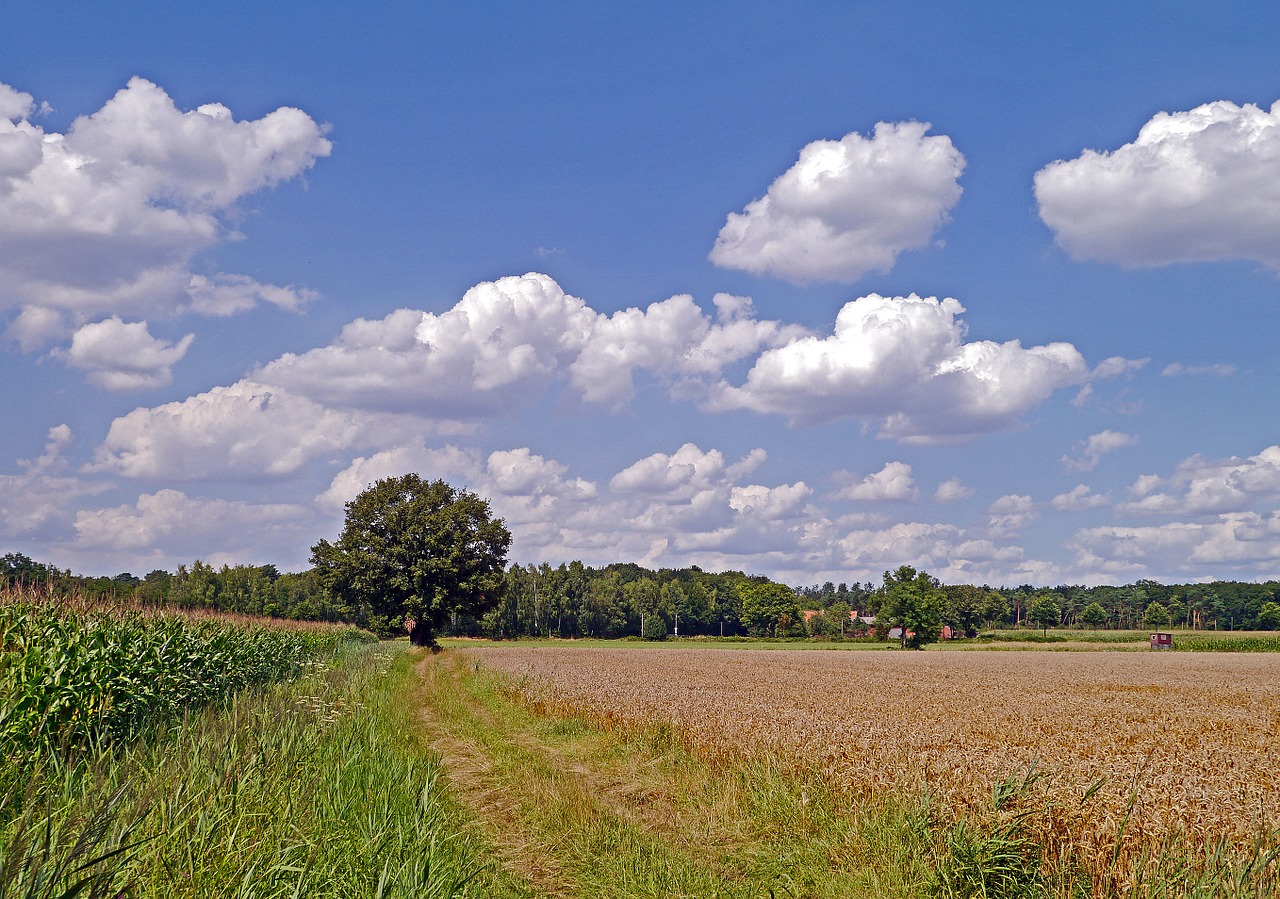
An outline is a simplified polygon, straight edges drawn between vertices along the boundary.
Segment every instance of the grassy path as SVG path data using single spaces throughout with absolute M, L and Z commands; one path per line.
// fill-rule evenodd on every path
M 451 652 L 421 663 L 423 722 L 433 746 L 441 753 L 454 793 L 465 802 L 502 865 L 526 884 L 533 895 L 563 897 L 913 896 L 928 876 L 922 815 L 852 804 L 833 794 L 817 780 L 784 775 L 764 761 L 726 769 L 714 768 L 688 754 L 661 728 L 645 734 L 604 733 L 574 721 L 539 717 L 502 691 L 502 680 Z

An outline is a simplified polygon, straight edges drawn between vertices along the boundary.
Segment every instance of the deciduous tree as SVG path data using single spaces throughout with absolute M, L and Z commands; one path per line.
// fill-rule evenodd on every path
M 1028 612 L 1028 619 L 1032 624 L 1042 627 L 1046 636 L 1048 627 L 1055 627 L 1061 622 L 1061 606 L 1055 594 L 1039 593 L 1033 597 Z
M 742 602 L 742 619 L 752 634 L 760 636 L 776 636 L 786 631 L 800 619 L 796 595 L 792 589 L 784 585 L 771 582 L 760 583 L 752 582 L 741 588 Z
M 1142 618 L 1144 626 L 1152 628 L 1168 627 L 1170 619 L 1168 611 L 1165 606 L 1158 602 L 1153 601 L 1147 606 Z
M 1105 610 L 1099 603 L 1095 601 L 1086 606 L 1081 615 L 1081 621 L 1086 625 L 1095 630 L 1105 624 L 1107 619 L 1107 614 Z
M 946 598 L 937 580 L 923 571 L 905 565 L 893 572 L 885 571 L 883 585 L 877 593 L 877 624 L 887 628 L 900 627 L 902 648 L 922 649 L 925 644 L 937 641 L 940 635 L 942 613 Z
M 504 563 L 512 536 L 501 519 L 492 518 L 487 502 L 471 492 L 454 488 L 441 480 L 425 481 L 415 473 L 379 480 L 346 505 L 345 525 L 336 543 L 320 540 L 312 549 L 312 562 L 325 588 L 354 609 L 364 606 L 389 629 L 414 623 L 410 636 L 413 644 L 435 646 L 436 636 L 455 614 L 479 616 L 494 604 L 503 585 Z

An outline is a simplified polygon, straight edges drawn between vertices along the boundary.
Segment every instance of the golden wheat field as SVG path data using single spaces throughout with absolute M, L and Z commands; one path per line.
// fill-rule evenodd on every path
M 996 783 L 1034 766 L 1043 776 L 1034 790 L 1045 841 L 1110 852 L 1122 841 L 1128 855 L 1172 835 L 1190 845 L 1208 846 L 1221 839 L 1246 844 L 1262 823 L 1280 823 L 1280 658 L 1264 655 L 1083 652 L 1073 653 L 774 651 L 680 648 L 631 649 L 495 646 L 466 649 L 481 664 L 512 676 L 527 702 L 554 713 L 581 715 L 610 727 L 668 723 L 689 747 L 711 760 L 765 752 L 803 767 L 814 767 L 853 796 L 882 795 L 896 788 L 923 787 L 954 810 L 982 810 Z M 1101 780 L 1101 786 L 1082 804 L 1086 792 Z M 1128 821 L 1120 841 L 1115 840 L 1121 821 Z

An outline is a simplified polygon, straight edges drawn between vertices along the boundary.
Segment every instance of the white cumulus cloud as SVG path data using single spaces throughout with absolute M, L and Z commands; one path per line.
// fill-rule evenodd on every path
M 901 252 L 925 246 L 946 220 L 962 191 L 958 182 L 966 162 L 947 136 L 927 134 L 929 124 L 916 122 L 878 123 L 871 138 L 854 132 L 837 141 L 820 139 L 802 148 L 798 161 L 740 213 L 730 213 L 709 257 L 716 265 L 770 275 L 794 282 L 834 281 L 853 282 L 868 272 L 889 270 Z
M 888 463 L 879 471 L 860 479 L 846 473 L 838 473 L 837 478 L 851 481 L 833 494 L 831 498 L 859 501 L 907 501 L 916 499 L 920 495 L 912 477 L 912 467 L 906 463 L 896 461 Z
M 105 320 L 83 326 L 74 333 L 69 349 L 65 351 L 65 359 L 73 367 L 87 370 L 89 382 L 113 391 L 124 391 L 162 386 L 172 381 L 171 367 L 183 358 L 195 336 L 190 333 L 174 344 L 152 337 L 145 322 L 124 323 L 117 315 Z
M 539 273 L 479 283 L 444 313 L 400 309 L 379 320 L 356 319 L 330 344 L 299 354 L 286 354 L 250 373 L 243 381 L 154 409 L 140 409 L 114 421 L 96 462 L 98 469 L 140 476 L 198 477 L 202 466 L 239 477 L 291 475 L 310 460 L 353 447 L 379 452 L 423 436 L 469 432 L 484 420 L 513 415 L 561 386 L 573 398 L 618 412 L 634 392 L 633 373 L 644 370 L 664 382 L 671 400 L 695 400 L 704 411 L 748 410 L 785 415 L 796 425 L 815 425 L 851 418 L 878 425 L 880 436 L 915 443 L 943 443 L 1009 428 L 1059 387 L 1096 378 L 1070 343 L 1024 348 L 1017 342 L 966 341 L 957 300 L 863 297 L 842 308 L 832 335 L 820 338 L 797 326 L 755 319 L 749 299 L 718 293 L 715 317 L 707 315 L 686 295 L 605 316 Z M 735 363 L 752 366 L 739 387 L 725 380 Z M 279 454 L 249 450 L 253 445 L 278 443 Z M 283 436 L 277 441 L 261 433 L 269 421 Z
M 540 395 L 579 356 L 596 326 L 597 314 L 581 300 L 566 294 L 554 280 L 537 272 L 473 286 L 451 310 L 438 314 L 401 308 L 378 322 L 360 319 L 346 326 L 335 343 L 299 355 L 287 354 L 256 372 L 253 377 L 330 405 L 414 412 L 440 419 L 469 420 L 503 414 Z
M 416 425 L 413 421 L 331 409 L 287 391 L 245 380 L 226 387 L 219 387 L 179 402 L 137 409 L 113 421 L 104 441 L 98 448 L 90 471 L 109 472 L 137 478 L 161 478 L 178 480 L 253 479 L 263 476 L 283 477 L 295 473 L 307 462 L 372 442 L 391 441 Z
M 1246 511 L 1260 503 L 1268 503 L 1280 498 L 1280 446 L 1273 445 L 1248 458 L 1209 459 L 1198 455 L 1182 461 L 1168 479 L 1148 475 L 1138 479 L 1130 490 L 1136 499 L 1119 507 L 1126 512 L 1202 516 Z
M 1051 506 L 1055 509 L 1061 511 L 1083 511 L 1108 505 L 1111 499 L 1106 495 L 1095 493 L 1089 486 L 1081 484 L 1067 492 L 1056 496 L 1051 501 Z
M 1118 263 L 1127 266 L 1156 266 L 1175 262 L 1238 259 L 1254 260 L 1280 271 L 1280 101 L 1267 110 L 1254 105 L 1217 101 L 1186 111 L 1157 114 L 1142 127 L 1135 141 L 1109 152 L 1086 151 L 1073 160 L 1054 162 L 1037 172 L 1034 183 L 1041 219 L 1054 231 L 1058 243 L 1074 258 Z
M 634 373 L 648 370 L 677 390 L 720 374 L 722 368 L 801 331 L 776 322 L 755 320 L 749 299 L 723 294 L 715 295 L 716 318 L 705 315 L 689 295 L 679 295 L 641 309 L 632 307 L 609 316 L 593 311 L 583 300 L 569 295 L 548 275 L 533 272 L 474 285 L 450 310 L 439 314 L 401 308 L 379 321 L 358 320 L 348 325 L 335 343 L 298 355 L 288 354 L 256 371 L 254 377 L 333 405 L 417 412 L 438 419 L 471 420 L 504 414 L 543 394 L 553 383 L 566 381 L 584 401 L 618 411 L 634 396 Z
M 954 298 L 886 297 L 872 294 L 847 303 L 839 312 L 832 336 L 805 336 L 761 353 L 741 387 L 723 384 L 707 405 L 715 409 L 741 408 L 786 416 L 794 425 L 815 425 L 850 417 L 879 425 L 880 436 L 915 443 L 935 443 L 968 438 L 1010 427 L 1060 387 L 1082 383 L 1091 376 L 1081 354 L 1067 342 L 1024 348 L 1019 341 L 964 343 L 966 330 L 959 316 L 964 309 Z
M 98 316 L 139 317 L 174 314 L 191 309 L 224 315 L 262 300 L 291 308 L 307 298 L 307 292 L 265 285 L 234 275 L 198 275 L 191 270 L 197 256 L 235 233 L 228 224 L 240 198 L 299 176 L 332 150 L 323 128 L 298 109 L 283 107 L 255 120 L 235 120 L 229 108 L 215 102 L 182 112 L 159 86 L 136 76 L 98 111 L 76 119 L 65 133 L 47 132 L 28 118 L 34 108 L 29 96 L 0 85 L 0 308 L 21 310 L 9 333 L 29 350 Z

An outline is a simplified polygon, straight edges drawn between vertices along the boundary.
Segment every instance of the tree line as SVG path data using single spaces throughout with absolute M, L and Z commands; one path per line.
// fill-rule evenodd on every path
M 829 583 L 792 587 L 739 571 L 711 573 L 696 567 L 652 570 L 630 562 L 594 567 L 575 561 L 561 564 L 511 564 L 505 570 L 496 604 L 478 616 L 452 616 L 441 633 L 499 638 L 542 637 L 788 636 L 851 637 L 866 634 L 872 626 L 850 612 L 874 619 L 882 610 L 886 583 Z M 1231 630 L 1280 630 L 1280 581 L 1257 583 L 1228 581 L 1168 585 L 1142 580 L 1123 586 L 1000 587 L 939 584 L 937 621 L 963 637 L 1002 627 L 1117 629 L 1167 627 Z M 11 552 L 0 558 L 0 584 L 34 586 L 98 599 L 306 620 L 344 621 L 387 634 L 404 624 L 371 609 L 344 603 L 324 587 L 316 569 L 284 574 L 274 566 L 224 565 L 216 567 L 198 560 L 175 571 L 154 570 L 140 577 L 126 572 L 108 578 L 77 575 Z
M 347 505 L 343 530 L 334 543 L 321 538 L 311 549 L 311 570 L 282 574 L 274 565 L 213 567 L 199 560 L 172 573 L 155 569 L 140 579 L 127 572 L 108 578 L 79 577 L 12 552 L 0 559 L 0 584 L 38 586 L 93 598 L 128 599 L 144 604 L 291 618 L 350 622 L 384 636 L 408 633 L 415 644 L 434 645 L 437 636 L 646 638 L 684 636 L 859 637 L 871 630 L 896 634 L 905 648 L 937 640 L 944 628 L 957 636 L 976 636 L 981 630 L 1005 626 L 1159 628 L 1174 626 L 1257 629 L 1280 628 L 1280 583 L 1222 582 L 1168 586 L 1146 579 L 1124 587 L 1063 585 L 1047 589 L 942 584 L 926 572 L 907 566 L 885 572 L 882 584 L 833 584 L 796 588 L 738 571 L 709 573 L 696 566 L 653 571 L 629 562 L 594 568 L 577 561 L 558 565 L 505 565 L 512 535 L 480 496 L 411 474 L 376 481 Z

